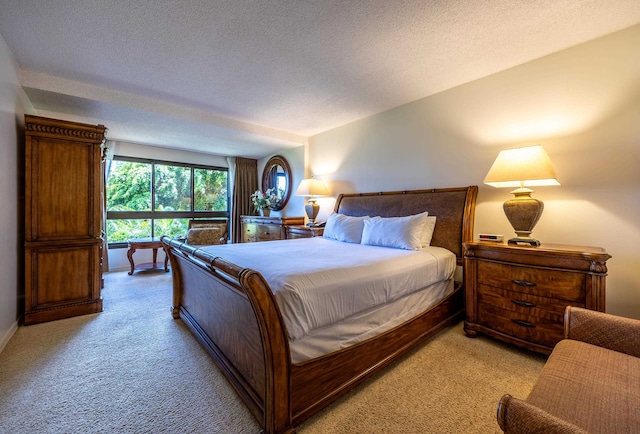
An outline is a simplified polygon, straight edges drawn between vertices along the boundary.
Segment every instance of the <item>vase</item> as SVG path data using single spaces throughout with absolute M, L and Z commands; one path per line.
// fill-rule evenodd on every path
M 270 213 L 271 209 L 269 208 L 260 208 L 259 213 L 260 211 L 260 215 L 266 217 L 270 216 Z

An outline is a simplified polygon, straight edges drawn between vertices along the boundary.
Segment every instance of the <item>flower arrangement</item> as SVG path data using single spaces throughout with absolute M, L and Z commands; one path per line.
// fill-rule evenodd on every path
M 260 209 L 270 208 L 277 205 L 280 201 L 280 197 L 279 197 L 275 188 L 270 188 L 263 192 L 259 190 L 255 191 L 251 196 L 251 198 L 253 205 L 256 210 L 262 210 Z

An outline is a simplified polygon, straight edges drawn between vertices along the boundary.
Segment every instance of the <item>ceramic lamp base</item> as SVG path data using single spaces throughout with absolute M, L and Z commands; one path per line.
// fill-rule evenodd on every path
M 530 237 L 533 229 L 541 217 L 544 207 L 543 202 L 531 197 L 532 190 L 524 188 L 520 188 L 511 192 L 516 197 L 503 203 L 503 209 L 508 219 L 517 235 L 518 236 L 507 241 L 510 244 L 526 244 L 536 246 L 540 245 L 539 241 Z
M 309 221 L 308 225 L 312 225 L 315 221 L 315 219 L 317 216 L 319 212 L 319 206 L 315 201 L 315 200 L 310 199 L 307 205 L 305 205 L 305 211 L 307 215 Z

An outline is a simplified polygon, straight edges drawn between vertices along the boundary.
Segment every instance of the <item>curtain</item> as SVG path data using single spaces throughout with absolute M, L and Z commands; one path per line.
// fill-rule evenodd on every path
M 235 158 L 233 185 L 231 223 L 231 240 L 234 244 L 242 241 L 241 221 L 241 215 L 253 215 L 254 212 L 250 197 L 258 188 L 257 160 L 238 157 Z
M 107 209 L 107 203 L 106 188 L 112 162 L 115 152 L 117 146 L 117 142 L 110 140 L 106 140 L 103 146 L 102 152 L 103 158 L 103 177 L 101 189 L 102 211 L 102 232 L 103 242 L 102 265 L 103 272 L 109 272 L 108 246 L 108 241 L 106 235 Z
M 230 210 L 230 216 L 229 216 L 227 229 L 229 242 L 234 243 L 233 232 L 234 225 L 233 220 L 233 195 L 235 183 L 236 157 L 226 157 L 228 165 L 228 188 L 227 192 L 228 196 L 228 202 Z
M 276 189 L 276 194 L 278 194 L 278 165 L 273 165 L 275 166 L 272 166 L 268 173 L 268 186 L 272 186 L 271 187 Z

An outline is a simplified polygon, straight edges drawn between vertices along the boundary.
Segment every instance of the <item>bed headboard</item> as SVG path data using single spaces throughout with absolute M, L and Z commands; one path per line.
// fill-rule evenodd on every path
M 437 216 L 436 223 L 431 245 L 447 248 L 454 253 L 461 263 L 463 253 L 462 242 L 472 241 L 475 209 L 478 187 L 474 186 L 459 188 L 450 188 L 370 193 L 339 194 L 333 211 L 352 216 L 365 216 L 398 217 L 416 214 L 426 211 L 432 216 Z

